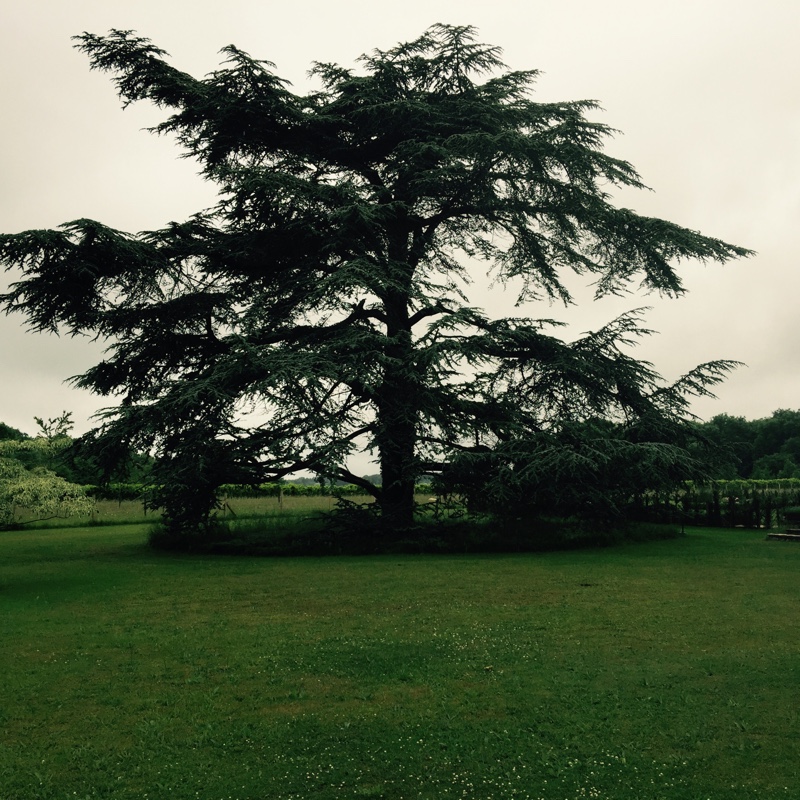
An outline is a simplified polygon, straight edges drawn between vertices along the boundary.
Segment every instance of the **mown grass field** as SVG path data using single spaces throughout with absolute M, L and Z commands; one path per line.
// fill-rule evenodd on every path
M 273 559 L 191 557 L 157 554 L 144 547 L 146 525 L 32 530 L 2 534 L 0 577 L 2 680 L 0 691 L 0 796 L 3 800 L 191 798 L 210 800 L 337 798 L 512 798 L 640 800 L 788 798 L 800 797 L 799 653 L 800 545 L 766 541 L 758 532 L 691 529 L 683 539 L 579 552 L 499 556 L 403 556 Z

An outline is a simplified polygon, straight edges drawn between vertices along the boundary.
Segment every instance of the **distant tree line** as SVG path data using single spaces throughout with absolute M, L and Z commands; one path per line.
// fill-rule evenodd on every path
M 778 409 L 766 418 L 748 420 L 743 417 L 720 414 L 699 426 L 700 433 L 719 448 L 719 458 L 712 468 L 712 477 L 722 479 L 744 479 L 767 480 L 786 478 L 800 478 L 800 410 Z
M 767 417 L 752 420 L 724 413 L 696 425 L 700 436 L 715 447 L 716 456 L 708 466 L 709 478 L 731 480 L 739 479 L 768 480 L 800 477 L 800 410 L 778 409 Z M 40 438 L 67 441 L 69 446 L 46 452 L 30 448 L 18 448 L 13 456 L 29 468 L 46 467 L 65 480 L 82 485 L 102 486 L 112 480 L 133 484 L 148 482 L 152 460 L 147 455 L 131 451 L 123 467 L 113 477 L 105 473 L 96 458 L 87 453 L 87 442 L 82 438 L 70 438 L 71 416 L 66 412 L 60 417 L 46 421 L 36 418 L 39 429 L 36 438 L 0 421 L 0 441 L 22 442 Z M 319 484 L 316 477 L 301 477 L 289 482 L 301 485 Z M 370 475 L 364 479 L 378 481 L 380 476 Z M 342 480 L 335 485 L 345 485 Z

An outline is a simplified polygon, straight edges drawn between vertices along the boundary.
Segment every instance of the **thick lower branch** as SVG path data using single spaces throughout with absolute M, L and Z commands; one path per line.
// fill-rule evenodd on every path
M 380 502 L 381 496 L 381 489 L 366 479 L 358 476 L 345 469 L 341 468 L 336 471 L 338 479 L 346 481 L 351 484 L 363 489 L 369 494 Z

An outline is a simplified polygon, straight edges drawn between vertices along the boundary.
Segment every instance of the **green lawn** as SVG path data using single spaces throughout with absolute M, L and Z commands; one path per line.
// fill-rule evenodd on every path
M 214 800 L 381 798 L 514 798 L 638 800 L 726 800 L 800 797 L 800 696 L 800 544 L 765 541 L 761 532 L 691 529 L 683 539 L 580 552 L 499 556 L 258 559 L 168 556 L 144 548 L 145 525 L 5 532 L 0 573 L 2 684 L 0 691 L 0 796 L 1 800 L 191 798 Z

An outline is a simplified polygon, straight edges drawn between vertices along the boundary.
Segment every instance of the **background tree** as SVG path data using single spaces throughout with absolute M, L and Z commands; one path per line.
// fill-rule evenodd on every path
M 777 478 L 800 477 L 800 411 L 784 409 L 778 409 L 767 418 L 756 420 L 752 425 L 756 432 L 753 444 L 753 454 L 754 460 L 752 477 L 764 479 Z
M 14 440 L 22 440 L 28 438 L 28 435 L 23 432 L 4 423 L 0 422 L 0 440 L 5 440 L 9 439 Z
M 145 99 L 173 112 L 155 131 L 172 134 L 220 191 L 219 204 L 183 222 L 133 236 L 82 218 L 53 231 L 30 231 L 0 238 L 2 260 L 24 275 L 2 299 L 6 309 L 24 312 L 34 329 L 92 333 L 109 341 L 108 357 L 76 380 L 78 385 L 122 400 L 107 413 L 94 442 L 109 457 L 127 447 L 154 453 L 168 524 L 191 529 L 208 521 L 219 482 L 272 480 L 302 469 L 357 483 L 375 496 L 391 528 L 412 524 L 414 479 L 422 472 L 445 472 L 457 454 L 501 450 L 515 463 L 526 443 L 597 415 L 643 429 L 656 417 L 679 421 L 686 412 L 685 392 L 704 392 L 732 365 L 718 361 L 700 368 L 673 388 L 662 386 L 657 375 L 622 352 L 638 328 L 633 314 L 584 339 L 567 344 L 550 332 L 555 323 L 524 318 L 491 319 L 467 300 L 470 265 L 481 261 L 501 282 L 514 283 L 520 303 L 541 299 L 571 302 L 563 272 L 594 275 L 598 296 L 623 291 L 632 280 L 672 297 L 684 291 L 675 266 L 681 259 L 726 260 L 747 250 L 611 205 L 613 187 L 643 187 L 634 167 L 602 152 L 610 129 L 585 117 L 597 108 L 594 102 L 535 103 L 529 96 L 536 72 L 505 71 L 498 48 L 478 43 L 471 27 L 435 25 L 415 41 L 360 57 L 361 71 L 318 62 L 312 70 L 321 87 L 305 96 L 292 93 L 269 64 L 228 45 L 223 68 L 199 80 L 168 65 L 163 51 L 128 30 L 76 37 L 93 68 L 111 72 L 124 103 Z M 360 479 L 347 469 L 348 455 L 365 447 L 379 455 L 381 486 Z
M 714 477 L 728 479 L 739 477 L 744 478 L 751 478 L 755 458 L 753 446 L 758 433 L 758 425 L 740 416 L 721 414 L 715 416 L 710 420 L 698 426 L 699 432 L 719 447 L 720 458 L 714 470 Z
M 718 415 L 698 427 L 700 434 L 718 445 L 728 455 L 714 470 L 714 476 L 721 478 L 742 478 L 767 479 L 800 477 L 800 410 L 777 409 L 768 417 L 752 420 L 725 414 Z
M 65 517 L 77 514 L 90 514 L 94 506 L 94 501 L 86 496 L 82 487 L 67 480 L 56 472 L 61 461 L 62 454 L 70 445 L 71 415 L 65 411 L 60 417 L 46 421 L 40 418 L 35 418 L 40 428 L 40 435 L 31 437 L 4 425 L 3 428 L 21 436 L 14 435 L 0 438 L 0 528 L 19 522 L 22 514 L 27 514 L 28 521 L 56 517 Z

